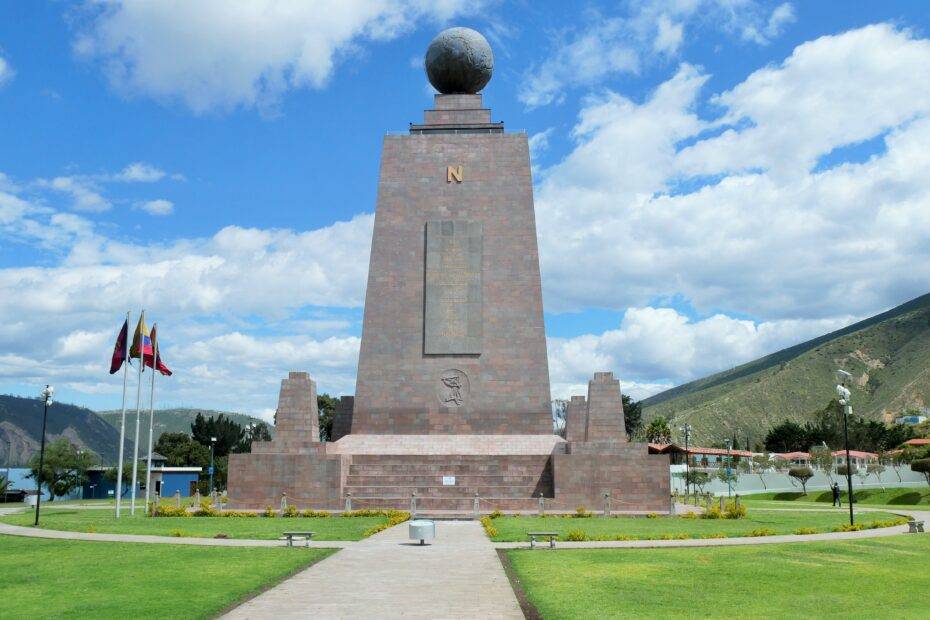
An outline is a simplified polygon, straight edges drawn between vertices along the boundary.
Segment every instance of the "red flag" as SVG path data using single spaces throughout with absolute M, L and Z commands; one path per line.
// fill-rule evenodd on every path
M 157 324 L 153 324 L 150 335 L 152 346 L 154 350 L 154 367 L 153 364 L 153 354 L 147 351 L 144 357 L 144 365 L 159 371 L 163 376 L 170 376 L 174 373 L 161 361 L 160 352 L 157 342 Z
M 122 327 L 116 340 L 112 357 L 111 359 L 110 374 L 114 374 L 120 369 L 127 358 L 128 319 Z

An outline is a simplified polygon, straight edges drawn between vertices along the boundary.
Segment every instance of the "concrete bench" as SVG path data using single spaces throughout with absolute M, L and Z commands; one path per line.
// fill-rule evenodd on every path
M 530 545 L 531 549 L 536 547 L 536 541 L 537 537 L 545 538 L 549 538 L 549 544 L 550 548 L 555 548 L 555 541 L 559 534 L 558 532 L 529 532 L 527 533 L 530 538 Z
M 282 535 L 282 539 L 286 539 L 288 547 L 293 547 L 293 542 L 295 538 L 302 539 L 306 540 L 306 546 L 309 547 L 309 543 L 311 539 L 315 532 L 284 532 Z
M 924 521 L 918 521 L 912 519 L 908 521 L 909 529 L 909 533 L 921 533 L 925 531 L 924 526 Z

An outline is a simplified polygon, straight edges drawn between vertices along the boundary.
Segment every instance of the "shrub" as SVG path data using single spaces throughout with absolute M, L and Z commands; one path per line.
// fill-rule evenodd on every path
M 655 519 L 659 517 L 659 516 L 657 513 L 651 512 L 646 515 L 646 518 L 651 519 Z
M 153 517 L 188 517 L 192 515 L 183 507 L 179 507 L 164 505 L 154 505 L 151 512 Z
M 697 513 L 693 512 L 686 512 L 682 514 L 681 513 L 680 518 L 685 519 L 693 520 L 698 518 L 698 517 Z
M 319 511 L 308 509 L 301 512 L 300 516 L 307 518 L 328 518 L 331 516 L 329 512 L 323 511 Z
M 861 523 L 852 525 L 848 524 L 844 524 L 833 528 L 832 532 L 845 532 L 860 531 L 864 529 L 864 527 Z
M 223 515 L 211 506 L 210 506 L 208 502 L 201 502 L 200 508 L 196 509 L 192 516 L 199 517 L 215 517 Z
M 675 534 L 669 533 L 665 533 L 660 536 L 659 539 L 664 540 L 680 540 L 687 539 L 690 537 L 686 534 L 682 533 Z
M 715 533 L 711 534 L 705 534 L 700 537 L 703 539 L 717 539 L 726 538 L 726 534 L 722 533 Z
M 592 516 L 592 513 L 586 510 L 586 509 L 582 504 L 576 508 L 575 512 L 572 516 L 575 518 L 587 518 Z
M 364 531 L 363 536 L 367 537 L 404 522 L 410 519 L 411 514 L 407 511 L 393 510 L 370 510 L 366 511 L 358 511 L 369 513 L 364 515 L 353 515 L 356 516 L 386 516 L 388 520 L 383 523 L 372 527 Z
M 218 533 L 212 538 L 217 539 L 229 539 L 230 537 L 228 534 L 224 533 Z
M 500 510 L 496 509 L 494 511 L 490 513 L 489 518 L 494 519 L 499 518 L 503 516 L 503 514 Z
M 169 531 L 169 536 L 174 537 L 184 537 L 187 535 L 186 532 L 180 529 L 175 528 Z
M 263 513 L 263 516 L 267 518 L 274 518 L 276 517 L 276 513 L 274 507 L 270 505 L 267 505 Z
M 627 541 L 636 540 L 636 538 L 632 536 L 620 534 L 615 536 L 613 540 L 620 541 Z
M 748 510 L 745 504 L 737 504 L 734 500 L 726 503 L 724 518 L 729 519 L 740 519 L 748 515 Z
M 819 533 L 815 528 L 803 527 L 795 529 L 794 534 L 799 535 L 809 535 Z
M 481 517 L 480 521 L 488 537 L 492 538 L 498 535 L 498 530 L 494 527 L 492 517 L 488 516 L 483 516 L 485 517 Z
M 718 506 L 713 506 L 700 515 L 702 519 L 721 519 L 723 516 Z
M 767 528 L 758 528 L 749 532 L 746 536 L 753 537 L 758 537 L 771 536 L 775 535 L 775 531 L 771 529 Z
M 226 511 L 221 514 L 222 517 L 231 518 L 258 518 L 258 513 L 253 512 L 241 511 Z
M 566 541 L 585 541 L 589 540 L 589 536 L 582 530 L 576 528 L 569 530 L 565 538 Z
M 293 518 L 298 517 L 299 513 L 298 508 L 294 505 L 288 505 L 282 512 L 282 517 Z

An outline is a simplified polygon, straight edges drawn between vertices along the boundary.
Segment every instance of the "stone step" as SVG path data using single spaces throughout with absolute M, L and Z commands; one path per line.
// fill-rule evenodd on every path
M 350 486 L 368 486 L 373 485 L 380 486 L 395 485 L 448 486 L 443 484 L 443 474 L 437 474 L 424 475 L 418 474 L 387 474 L 383 475 L 375 474 L 348 474 L 346 484 Z M 489 484 L 500 485 L 534 485 L 542 481 L 550 481 L 552 476 L 526 475 L 455 474 L 455 486 L 485 485 Z
M 532 512 L 538 510 L 538 498 L 487 497 L 479 500 L 479 511 L 484 515 L 494 510 Z M 454 511 L 467 512 L 473 510 L 474 498 L 460 497 L 417 497 L 417 512 L 442 511 Z M 357 497 L 352 497 L 353 509 L 387 509 L 410 510 L 410 497 Z
M 352 493 L 353 497 L 409 497 L 415 492 L 418 497 L 468 497 L 473 498 L 476 491 L 480 496 L 495 497 L 506 497 L 510 498 L 519 497 L 530 498 L 538 495 L 541 489 L 545 495 L 546 489 L 536 485 L 508 486 L 485 485 L 479 486 L 416 486 L 393 485 L 389 486 L 346 486 L 344 491 Z
M 378 465 L 370 464 L 361 465 L 353 463 L 348 470 L 350 475 L 383 475 L 388 474 L 411 475 L 534 475 L 540 475 L 550 470 L 544 464 L 520 466 L 502 466 L 494 464 L 457 464 L 433 465 L 412 463 L 406 464 L 382 464 Z

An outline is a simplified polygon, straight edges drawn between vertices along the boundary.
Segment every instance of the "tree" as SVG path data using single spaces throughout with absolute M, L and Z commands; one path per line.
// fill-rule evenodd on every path
M 764 474 L 773 468 L 773 464 L 769 452 L 764 452 L 761 454 L 757 454 L 752 457 L 753 470 L 759 477 L 764 489 L 767 489 Z
M 196 442 L 187 433 L 163 433 L 159 438 L 153 450 L 166 457 L 168 466 L 192 466 L 209 467 L 210 453 L 209 447 Z
M 923 473 L 929 486 L 930 484 L 930 458 L 926 458 L 920 459 L 911 462 L 911 470 L 919 473 Z
M 803 494 L 807 496 L 806 487 L 807 482 L 814 476 L 813 470 L 807 466 L 797 466 L 789 469 L 788 475 L 798 481 L 802 484 Z
M 710 475 L 706 472 L 693 469 L 685 472 L 682 472 L 675 474 L 685 480 L 686 484 L 699 490 L 699 492 L 703 493 L 704 487 L 710 480 Z
M 568 401 L 564 399 L 553 399 L 550 404 L 551 408 L 554 434 L 564 438 L 566 437 L 567 429 L 567 415 Z
M 845 464 L 838 465 L 836 468 L 837 475 L 844 477 L 848 475 L 855 475 L 858 471 L 857 464 L 851 463 L 848 470 Z
M 671 442 L 671 431 L 667 419 L 659 417 L 651 420 L 645 429 L 645 435 L 648 442 L 660 444 L 667 444 Z
M 236 448 L 241 447 L 245 432 L 242 426 L 222 414 L 216 417 L 206 418 L 199 412 L 191 426 L 191 435 L 196 442 L 209 448 L 211 444 L 211 438 L 216 438 L 214 449 L 216 456 L 226 456 Z
M 317 401 L 319 416 L 320 441 L 329 441 L 332 436 L 332 429 L 335 416 L 338 399 L 324 393 L 317 396 Z
M 9 482 L 6 476 L 0 476 L 0 496 L 3 496 L 5 502 L 5 497 L 7 492 L 9 488 Z
M 46 447 L 41 479 L 43 484 L 50 492 L 50 502 L 57 496 L 64 496 L 83 484 L 86 479 L 86 470 L 97 462 L 97 456 L 92 451 L 80 450 L 66 438 L 62 438 L 49 443 Z M 30 460 L 28 466 L 30 470 L 28 477 L 35 479 L 38 475 L 40 454 L 36 452 Z
M 728 484 L 735 489 L 739 478 L 739 473 L 736 468 L 731 467 L 728 469 L 725 465 L 717 469 L 716 477 L 724 484 Z
M 827 475 L 831 482 L 833 482 L 832 470 L 833 471 L 834 458 L 831 451 L 828 447 L 822 445 L 812 447 L 809 452 L 811 465 L 822 471 Z
M 622 402 L 624 413 L 625 430 L 628 438 L 632 438 L 642 427 L 642 405 L 640 401 L 635 401 L 628 395 L 622 393 Z
M 880 459 L 873 463 L 868 463 L 866 471 L 867 475 L 875 475 L 877 482 L 881 484 L 881 474 L 887 469 Z M 882 484 L 882 490 L 885 490 L 884 484 Z
M 784 453 L 789 452 L 806 450 L 809 445 L 807 433 L 803 427 L 796 423 L 786 419 L 784 422 L 770 429 L 765 438 L 764 443 L 766 449 L 770 451 Z

